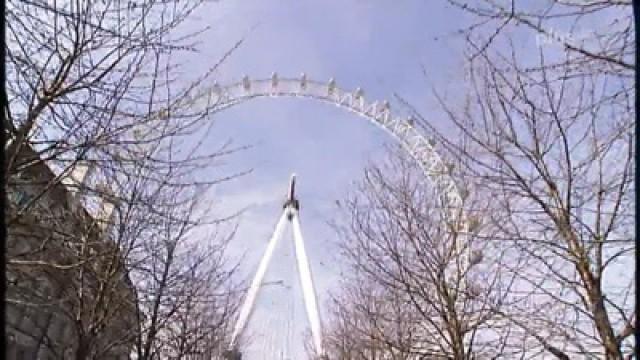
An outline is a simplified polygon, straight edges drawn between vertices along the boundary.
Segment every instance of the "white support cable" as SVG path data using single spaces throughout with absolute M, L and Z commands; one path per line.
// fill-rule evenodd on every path
M 250 317 L 256 297 L 262 283 L 263 278 L 265 274 L 277 243 L 282 234 L 283 227 L 287 220 L 286 210 L 285 212 L 284 210 L 278 222 L 259 265 L 258 269 L 249 289 L 247 296 L 243 305 L 237 322 L 231 337 L 230 347 L 233 348 L 236 342 L 237 338 L 243 330 L 249 317 Z
M 297 210 L 291 208 L 292 214 L 292 219 L 296 256 L 306 310 L 310 325 L 316 353 L 319 355 L 323 355 L 321 332 L 321 327 L 317 304 L 317 299 L 311 275 L 311 271 L 306 253 Z

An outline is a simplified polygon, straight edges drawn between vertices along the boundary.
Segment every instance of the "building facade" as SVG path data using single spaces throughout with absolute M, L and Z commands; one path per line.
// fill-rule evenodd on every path
M 24 145 L 19 157 L 23 170 L 7 178 L 7 206 L 5 216 L 8 231 L 7 244 L 6 316 L 5 329 L 7 345 L 5 359 L 128 359 L 136 336 L 137 319 L 135 291 L 128 277 L 117 245 L 111 240 L 108 227 L 112 206 L 104 202 L 98 216 L 89 212 L 83 200 L 82 178 L 87 171 L 80 171 L 79 180 L 77 171 L 61 181 L 49 165 L 38 157 L 36 151 Z

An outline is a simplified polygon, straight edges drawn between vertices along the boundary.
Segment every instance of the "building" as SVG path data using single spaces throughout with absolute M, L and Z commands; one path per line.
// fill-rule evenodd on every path
M 84 198 L 81 185 L 87 174 L 86 168 L 81 167 L 61 182 L 56 180 L 57 176 L 50 165 L 41 160 L 33 149 L 25 145 L 18 156 L 20 163 L 25 164 L 23 171 L 9 176 L 7 180 L 8 203 L 5 216 L 7 225 L 7 282 L 5 331 L 7 335 L 6 359 L 62 359 L 73 358 L 128 359 L 136 336 L 137 319 L 135 291 L 125 270 L 118 247 L 109 237 L 108 226 L 113 206 L 103 200 L 97 215 L 90 212 Z

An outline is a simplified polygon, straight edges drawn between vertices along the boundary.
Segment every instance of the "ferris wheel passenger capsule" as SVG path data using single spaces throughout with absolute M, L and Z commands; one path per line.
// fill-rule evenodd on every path
M 278 76 L 276 72 L 273 72 L 271 78 L 272 87 L 274 88 L 278 86 Z
M 359 87 L 355 90 L 354 95 L 356 99 L 358 99 L 362 97 L 363 95 L 363 90 Z
M 301 73 L 300 82 L 300 86 L 302 89 L 306 89 L 307 85 L 307 77 L 305 73 Z

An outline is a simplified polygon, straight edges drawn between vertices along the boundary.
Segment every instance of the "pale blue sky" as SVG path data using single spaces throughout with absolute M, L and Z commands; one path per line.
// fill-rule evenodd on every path
M 443 117 L 430 93 L 430 86 L 436 86 L 456 97 L 463 79 L 462 39 L 453 33 L 463 25 L 464 14 L 440 1 L 374 1 L 352 0 L 305 1 L 285 0 L 241 0 L 213 2 L 197 13 L 197 19 L 192 25 L 211 25 L 212 29 L 202 39 L 200 56 L 190 58 L 187 69 L 197 71 L 212 65 L 241 37 L 246 40 L 222 67 L 216 77 L 221 84 L 237 81 L 245 74 L 252 78 L 267 78 L 275 70 L 282 76 L 297 76 L 303 71 L 312 79 L 325 81 L 333 77 L 343 89 L 363 88 L 366 97 L 375 100 L 390 99 L 395 92 L 411 101 L 424 115 L 436 120 Z M 218 145 L 231 137 L 236 145 L 253 145 L 251 149 L 230 157 L 220 171 L 240 171 L 252 168 L 254 173 L 217 188 L 215 197 L 220 215 L 246 208 L 230 250 L 235 257 L 245 253 L 242 270 L 247 274 L 255 270 L 280 213 L 289 175 L 293 172 L 298 174 L 298 196 L 301 202 L 301 222 L 318 293 L 321 315 L 327 299 L 326 293 L 335 287 L 340 271 L 336 257 L 335 234 L 326 223 L 334 217 L 335 200 L 343 197 L 354 181 L 360 178 L 365 165 L 384 154 L 382 144 L 394 142 L 388 135 L 364 119 L 333 106 L 308 100 L 284 99 L 259 99 L 232 108 L 214 116 L 216 123 L 209 143 Z M 423 66 L 429 72 L 431 84 L 423 75 Z M 295 359 L 303 358 L 298 347 Z

